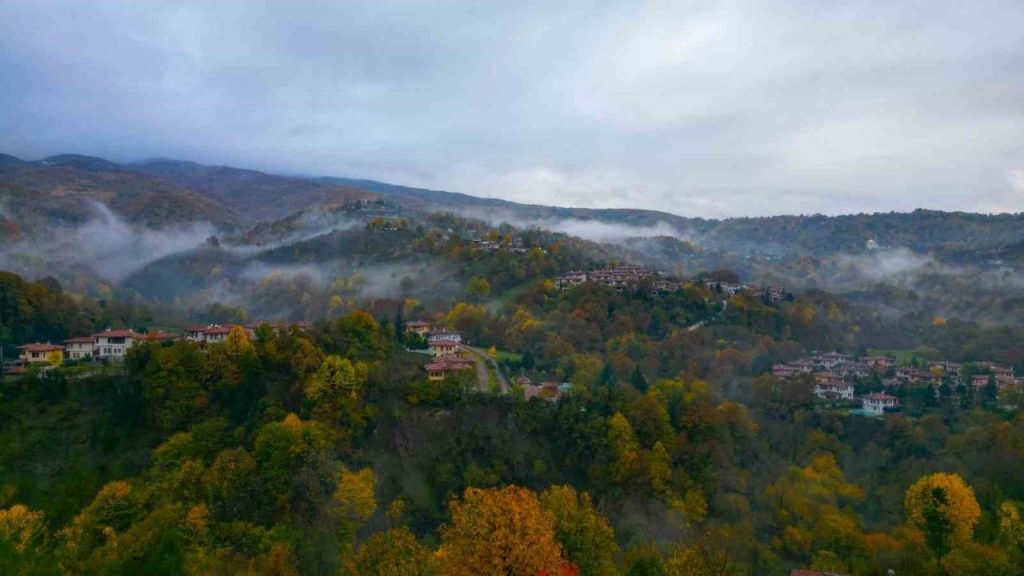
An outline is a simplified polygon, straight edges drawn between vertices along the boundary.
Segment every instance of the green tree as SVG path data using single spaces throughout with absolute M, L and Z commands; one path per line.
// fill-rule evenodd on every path
M 619 549 L 615 537 L 615 533 L 609 521 L 595 509 L 588 492 L 578 493 L 570 485 L 552 486 L 541 495 L 540 499 L 543 509 L 552 513 L 556 519 L 555 530 L 556 539 L 564 546 L 566 557 L 578 567 L 581 576 L 614 576 L 617 572 L 615 561 Z

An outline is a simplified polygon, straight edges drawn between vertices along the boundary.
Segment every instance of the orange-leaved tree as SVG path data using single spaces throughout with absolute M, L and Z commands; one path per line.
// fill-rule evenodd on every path
M 562 556 L 562 548 L 555 538 L 555 518 L 553 514 L 542 509 L 536 493 L 514 485 L 498 489 L 467 488 L 461 500 L 453 500 L 450 505 L 452 520 L 441 529 L 442 544 L 439 554 L 444 573 L 456 576 L 533 576 L 544 569 L 557 575 L 566 563 Z

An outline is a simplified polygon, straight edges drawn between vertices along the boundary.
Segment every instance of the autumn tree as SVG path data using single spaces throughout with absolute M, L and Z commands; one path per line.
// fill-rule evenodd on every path
M 427 547 L 420 543 L 408 528 L 403 526 L 375 534 L 366 540 L 360 547 L 356 556 L 354 573 L 360 576 L 439 576 L 441 573 L 434 555 Z
M 6 509 L 0 509 L 0 573 L 16 575 L 43 574 L 58 574 L 57 567 L 53 562 L 52 554 L 47 543 L 47 530 L 44 515 L 40 512 L 31 510 L 25 506 L 19 504 Z
M 904 498 L 904 504 L 909 524 L 922 532 L 926 544 L 936 557 L 940 559 L 956 546 L 968 542 L 972 539 L 974 528 L 980 516 L 980 508 L 975 498 L 973 491 L 959 475 L 946 473 L 937 473 L 922 477 L 909 487 Z
M 857 521 L 847 505 L 864 499 L 863 491 L 855 484 L 848 482 L 832 454 L 825 453 L 814 456 L 806 467 L 791 467 L 780 478 L 765 489 L 765 497 L 772 506 L 775 518 L 781 525 L 781 545 L 791 556 L 805 561 L 810 559 L 816 552 L 826 551 L 846 557 L 859 553 L 862 546 L 862 534 Z
M 467 291 L 470 297 L 478 301 L 484 300 L 490 296 L 491 288 L 489 281 L 486 278 L 472 277 L 468 283 L 467 287 Z
M 350 547 L 358 527 L 373 515 L 377 507 L 375 496 L 376 477 L 371 468 L 364 468 L 355 472 L 343 467 L 341 472 L 339 482 L 333 493 L 331 500 L 332 511 L 339 520 L 339 529 L 343 543 Z
M 450 502 L 451 522 L 442 527 L 440 557 L 445 573 L 457 576 L 533 576 L 541 570 L 558 571 L 564 564 L 561 547 L 555 538 L 556 519 L 553 514 L 542 509 L 540 502 L 535 494 L 527 489 L 515 486 L 509 486 L 499 489 L 468 488 L 461 499 Z

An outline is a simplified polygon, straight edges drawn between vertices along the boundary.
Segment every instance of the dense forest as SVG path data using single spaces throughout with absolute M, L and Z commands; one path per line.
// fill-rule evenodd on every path
M 1011 398 L 969 404 L 950 391 L 918 409 L 871 419 L 815 402 L 809 382 L 766 375 L 773 362 L 792 360 L 811 350 L 856 350 L 891 332 L 878 317 L 822 291 L 809 291 L 782 303 L 740 294 L 729 299 L 699 283 L 660 293 L 643 284 L 621 291 L 591 283 L 566 291 L 538 279 L 496 304 L 484 296 L 491 282 L 474 282 L 471 298 L 439 310 L 409 299 L 336 309 L 305 331 L 258 329 L 253 337 L 236 327 L 221 345 L 174 341 L 136 345 L 123 363 L 84 365 L 75 362 L 2 382 L 0 401 L 0 572 L 7 574 L 562 574 L 601 575 L 780 574 L 796 568 L 853 574 L 1017 574 L 1024 565 L 1024 421 Z M 146 309 L 69 296 L 56 281 L 28 282 L 8 273 L 0 283 L 0 329 L 6 342 L 53 340 L 114 324 L 146 330 L 154 318 Z M 482 389 L 466 378 L 427 380 L 421 354 L 408 350 L 402 320 L 419 317 L 461 333 L 474 346 L 493 346 L 506 374 L 569 382 L 569 392 L 554 402 Z M 926 331 L 907 318 L 901 330 L 920 344 L 913 354 L 965 361 L 995 360 L 1022 367 L 1020 330 L 928 321 Z M 490 266 L 507 255 L 466 252 L 439 239 L 436 247 L 502 286 L 518 285 L 514 270 L 506 281 Z

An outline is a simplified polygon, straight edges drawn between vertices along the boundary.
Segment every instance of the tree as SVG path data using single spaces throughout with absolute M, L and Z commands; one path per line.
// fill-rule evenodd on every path
M 533 576 L 541 570 L 558 571 L 565 564 L 560 546 L 555 538 L 556 519 L 552 513 L 543 510 L 536 495 L 530 490 L 515 486 L 509 486 L 499 489 L 468 488 L 461 499 L 450 502 L 451 523 L 442 527 L 440 555 L 445 574 L 457 576 Z
M 15 505 L 7 509 L 0 509 L 0 542 L 7 545 L 19 554 L 25 553 L 32 547 L 39 544 L 46 536 L 46 528 L 44 516 L 41 512 L 32 511 L 24 505 Z
M 354 365 L 346 358 L 332 355 L 326 357 L 305 388 L 305 396 L 314 403 L 318 403 L 339 397 L 360 398 L 362 391 L 362 387 L 366 377 L 366 365 Z
M 588 493 L 578 493 L 571 486 L 563 485 L 550 488 L 540 495 L 541 507 L 556 517 L 555 533 L 558 540 L 564 547 L 566 557 L 578 567 L 580 576 L 613 576 L 617 573 L 615 560 L 618 550 L 614 530 L 608 520 L 595 509 Z
M 856 519 L 848 505 L 865 498 L 863 492 L 856 484 L 847 482 L 833 455 L 828 452 L 813 457 L 808 465 L 802 468 L 792 467 L 775 482 L 765 488 L 765 497 L 773 508 L 774 516 L 782 527 L 780 545 L 793 557 L 806 562 L 812 554 L 826 550 L 836 554 L 848 556 L 861 548 L 861 531 Z
M 642 392 L 646 391 L 648 387 L 648 382 L 646 378 L 643 374 L 638 363 L 635 367 L 630 377 L 630 384 L 636 389 Z
M 491 287 L 489 281 L 484 278 L 472 277 L 468 284 L 467 289 L 469 296 L 477 300 L 483 300 L 489 297 L 491 293 Z
M 973 490 L 957 474 L 937 473 L 922 477 L 907 489 L 904 501 L 908 522 L 923 533 L 926 545 L 939 560 L 955 546 L 971 541 L 974 528 L 980 516 L 980 508 L 975 498 Z
M 403 526 L 375 534 L 366 540 L 359 548 L 355 562 L 355 574 L 362 576 L 438 576 L 440 572 L 432 552 L 418 541 L 407 527 Z

